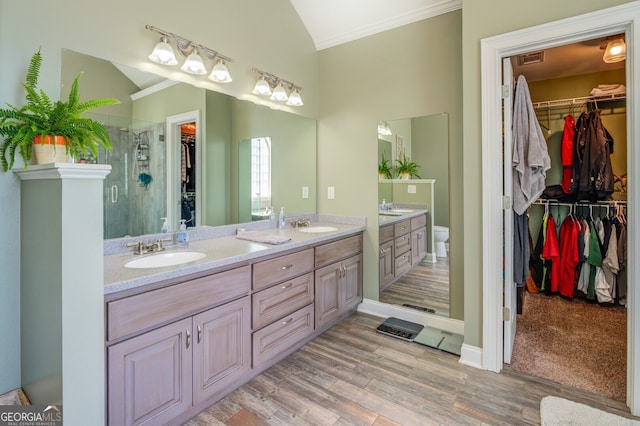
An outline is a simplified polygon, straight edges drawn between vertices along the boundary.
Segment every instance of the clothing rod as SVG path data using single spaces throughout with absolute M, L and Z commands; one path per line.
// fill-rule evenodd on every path
M 620 93 L 618 94 L 613 94 L 601 96 L 592 96 L 571 98 L 555 100 L 544 101 L 532 103 L 534 109 L 538 109 L 562 107 L 567 106 L 582 105 L 591 102 L 622 100 L 626 99 L 626 93 Z
M 550 204 L 564 206 L 589 206 L 606 207 L 618 205 L 627 205 L 627 200 L 604 200 L 595 202 L 591 202 L 583 200 L 574 202 L 562 202 L 555 199 L 537 199 L 533 204 L 539 205 L 543 205 Z

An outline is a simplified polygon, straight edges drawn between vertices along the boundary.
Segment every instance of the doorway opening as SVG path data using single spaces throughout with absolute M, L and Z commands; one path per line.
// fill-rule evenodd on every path
M 624 401 L 626 394 L 626 205 L 627 201 L 626 184 L 627 169 L 626 146 L 626 88 L 625 59 L 607 63 L 603 58 L 607 46 L 618 40 L 624 40 L 624 33 L 607 36 L 513 56 L 507 59 L 513 70 L 513 79 L 524 76 L 526 80 L 517 83 L 527 85 L 540 134 L 544 137 L 552 168 L 546 171 L 545 191 L 527 210 L 531 257 L 527 262 L 530 276 L 525 285 L 517 288 L 515 328 L 514 341 L 505 341 L 505 361 L 511 369 Z M 589 143 L 582 150 L 574 139 L 586 140 L 575 127 L 600 119 L 608 136 L 606 161 L 613 166 L 607 170 L 611 193 L 593 194 L 583 190 L 578 195 L 578 176 L 580 169 L 576 160 L 589 158 Z M 589 238 L 591 223 L 598 242 L 589 256 L 589 244 L 585 245 L 585 239 Z M 558 255 L 552 262 L 549 256 L 559 240 Z M 511 172 L 511 160 L 506 158 L 505 176 Z M 507 344 L 514 344 L 510 355 Z
M 502 138 L 501 60 L 515 55 L 620 33 L 624 33 L 628 41 L 626 78 L 627 86 L 627 113 L 631 118 L 639 107 L 640 99 L 634 73 L 639 52 L 637 25 L 640 21 L 640 8 L 637 2 L 615 7 L 481 40 L 482 60 L 482 102 L 483 192 L 482 196 L 483 220 L 483 235 L 495 235 L 503 229 L 504 208 L 502 188 L 503 172 L 501 168 L 503 147 Z M 483 368 L 498 372 L 503 368 L 504 351 L 503 338 L 503 308 L 504 294 L 502 274 L 503 268 L 501 256 L 492 255 L 483 257 L 483 346 L 481 354 Z M 640 412 L 640 373 L 635 361 L 640 354 L 640 328 L 635 325 L 635 317 L 640 310 L 640 296 L 635 286 L 629 286 L 627 301 L 627 383 L 626 402 L 635 416 Z M 636 238 L 634 230 L 638 220 L 638 213 L 634 206 L 639 195 L 638 174 L 634 171 L 640 164 L 640 150 L 631 142 L 627 148 L 629 222 L 628 255 L 631 260 L 639 251 L 640 238 Z M 489 238 L 483 238 L 483 253 L 502 253 L 502 242 Z M 634 141 L 636 135 L 640 134 L 640 123 L 629 120 L 626 127 L 627 140 Z M 631 262 L 628 266 L 628 279 L 629 283 L 638 281 L 638 267 Z

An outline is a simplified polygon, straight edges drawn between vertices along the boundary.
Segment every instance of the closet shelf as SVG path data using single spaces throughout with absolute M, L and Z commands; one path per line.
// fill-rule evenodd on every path
M 604 200 L 592 202 L 585 200 L 576 201 L 574 202 L 560 201 L 556 199 L 539 199 L 535 201 L 534 200 L 533 204 L 540 205 L 544 205 L 549 204 L 567 206 L 605 206 L 626 205 L 628 200 Z
M 592 96 L 571 98 L 536 102 L 532 103 L 534 109 L 545 109 L 577 105 L 581 105 L 591 102 L 618 101 L 626 99 L 626 93 L 620 93 L 618 94 L 614 94 L 602 96 Z

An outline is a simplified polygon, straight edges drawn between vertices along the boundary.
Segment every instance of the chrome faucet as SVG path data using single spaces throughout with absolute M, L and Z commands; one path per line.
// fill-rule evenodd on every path
M 311 223 L 310 219 L 302 218 L 304 219 L 298 219 L 291 222 L 291 224 L 293 227 L 294 228 L 302 227 L 306 227 L 310 225 Z
M 136 242 L 126 243 L 122 246 L 127 247 L 134 247 L 133 255 L 139 255 L 147 253 L 147 250 L 145 245 L 143 241 L 138 241 Z
M 173 238 L 166 238 L 164 239 L 158 239 L 154 242 L 148 241 L 146 244 L 142 241 L 133 242 L 124 244 L 124 247 L 134 247 L 133 255 L 140 255 L 150 253 L 164 251 L 163 242 L 173 241 Z

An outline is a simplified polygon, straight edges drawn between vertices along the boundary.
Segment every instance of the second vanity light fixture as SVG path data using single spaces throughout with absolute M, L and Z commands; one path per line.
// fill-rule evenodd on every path
M 302 87 L 281 78 L 271 73 L 254 68 L 253 71 L 260 75 L 252 92 L 254 94 L 262 96 L 270 96 L 271 101 L 284 102 L 290 106 L 300 106 L 304 105 L 300 94 Z M 288 89 L 291 94 L 286 94 Z
M 225 64 L 235 62 L 232 58 L 225 56 L 214 50 L 175 34 L 147 24 L 144 28 L 161 35 L 160 41 L 156 45 L 152 53 L 148 56 L 151 61 L 164 65 L 174 66 L 178 64 L 175 54 L 169 40 L 173 39 L 179 52 L 186 58 L 181 68 L 185 72 L 192 74 L 199 75 L 207 74 L 207 70 L 204 64 L 201 54 L 204 54 L 207 58 L 216 62 L 208 78 L 214 82 L 223 83 L 227 83 L 232 81 L 229 71 Z

